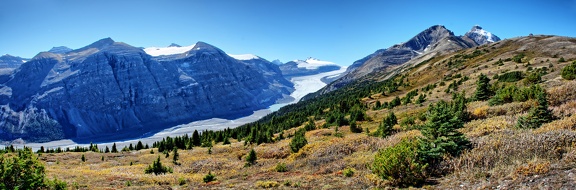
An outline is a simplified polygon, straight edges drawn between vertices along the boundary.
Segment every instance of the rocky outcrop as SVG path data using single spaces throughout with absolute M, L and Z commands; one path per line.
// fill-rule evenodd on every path
M 140 133 L 202 119 L 218 117 L 231 118 L 249 114 L 255 110 L 264 108 L 293 91 L 292 86 L 283 81 L 275 80 L 276 76 L 260 69 L 260 65 L 242 62 L 230 57 L 220 49 L 199 41 L 191 50 L 181 54 L 153 57 L 147 54 L 141 49 L 106 38 L 85 47 L 62 54 L 57 54 L 46 52 L 41 53 L 15 71 L 10 80 L 0 86 L 0 105 L 4 105 L 0 111 L 0 139 L 10 140 L 16 137 L 34 141 L 43 141 L 64 138 L 81 138 L 128 131 Z M 42 132 L 44 128 L 46 139 L 35 139 Z

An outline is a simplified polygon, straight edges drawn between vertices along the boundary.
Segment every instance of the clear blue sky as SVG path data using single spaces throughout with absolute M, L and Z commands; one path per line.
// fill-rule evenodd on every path
M 444 25 L 458 35 L 462 35 L 476 24 L 504 39 L 533 34 L 549 34 L 576 37 L 576 0 L 506 1 L 433 1 L 337 0 L 206 0 L 158 1 L 134 0 L 97 0 L 0 0 L 0 55 L 9 54 L 29 58 L 54 46 L 66 46 L 76 49 L 106 37 L 138 47 L 166 46 L 173 42 L 182 45 L 190 45 L 198 41 L 204 41 L 220 48 L 228 53 L 237 54 L 250 53 L 258 55 L 269 60 L 279 59 L 284 62 L 296 59 L 304 59 L 310 56 L 346 65 L 375 51 L 407 40 L 428 27 L 438 24 Z

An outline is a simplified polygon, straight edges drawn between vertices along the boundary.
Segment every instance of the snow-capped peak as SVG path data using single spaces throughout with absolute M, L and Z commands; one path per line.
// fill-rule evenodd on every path
M 323 61 L 315 58 L 309 57 L 308 59 L 304 60 L 294 60 L 294 62 L 298 64 L 296 65 L 300 68 L 313 69 L 317 69 L 318 67 L 330 65 L 336 65 L 335 63 L 327 61 Z
M 259 59 L 261 58 L 257 56 L 252 54 L 240 54 L 236 55 L 232 54 L 228 54 L 229 56 L 234 58 L 238 60 L 246 60 Z
M 492 34 L 492 33 L 485 30 L 481 27 L 478 25 L 476 25 L 472 27 L 472 28 L 467 34 L 467 36 L 477 36 L 474 38 L 484 38 L 486 42 L 495 42 L 500 40 L 500 38 L 495 35 Z M 476 34 L 477 35 L 472 35 L 472 34 Z M 476 39 L 475 40 L 476 42 Z
M 186 52 L 192 49 L 196 44 L 192 44 L 194 45 L 186 46 L 179 46 L 181 47 L 176 46 L 162 47 L 152 47 L 144 48 L 144 51 L 148 54 L 154 56 L 166 55 L 181 54 Z

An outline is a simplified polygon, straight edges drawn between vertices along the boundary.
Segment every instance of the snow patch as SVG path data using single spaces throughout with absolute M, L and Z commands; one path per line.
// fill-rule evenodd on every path
M 257 56 L 252 54 L 240 54 L 236 55 L 232 54 L 228 54 L 228 56 L 232 57 L 238 60 L 246 60 L 259 59 L 261 58 Z
M 148 54 L 152 56 L 168 55 L 181 54 L 186 52 L 192 49 L 195 45 L 194 43 L 193 45 L 187 46 L 178 47 L 174 46 L 170 47 L 152 47 L 144 48 L 144 51 Z

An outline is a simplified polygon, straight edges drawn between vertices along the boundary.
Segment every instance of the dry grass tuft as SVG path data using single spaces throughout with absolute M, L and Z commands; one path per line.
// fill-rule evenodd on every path
M 518 172 L 524 174 L 522 169 L 524 164 L 536 160 L 542 160 L 540 169 L 527 170 L 526 173 L 539 172 L 544 172 L 546 167 L 545 161 L 552 163 L 560 161 L 568 149 L 572 149 L 573 143 L 576 143 L 576 132 L 568 130 L 558 130 L 541 133 L 534 133 L 530 130 L 503 130 L 501 132 L 477 138 L 471 138 L 474 144 L 474 148 L 462 154 L 460 157 L 451 159 L 446 162 L 448 168 L 455 172 L 445 179 L 456 184 L 459 181 L 480 182 L 490 179 L 495 180 L 502 179 Z M 532 163 L 538 165 L 540 161 L 537 163 Z
M 557 120 L 551 122 L 543 125 L 539 128 L 534 131 L 537 133 L 541 133 L 549 131 L 560 130 L 576 130 L 576 114 L 574 114 L 574 115 Z
M 570 81 L 561 86 L 552 88 L 548 90 L 549 96 L 549 101 L 551 106 L 557 106 L 571 100 L 576 100 L 576 80 L 574 81 Z

